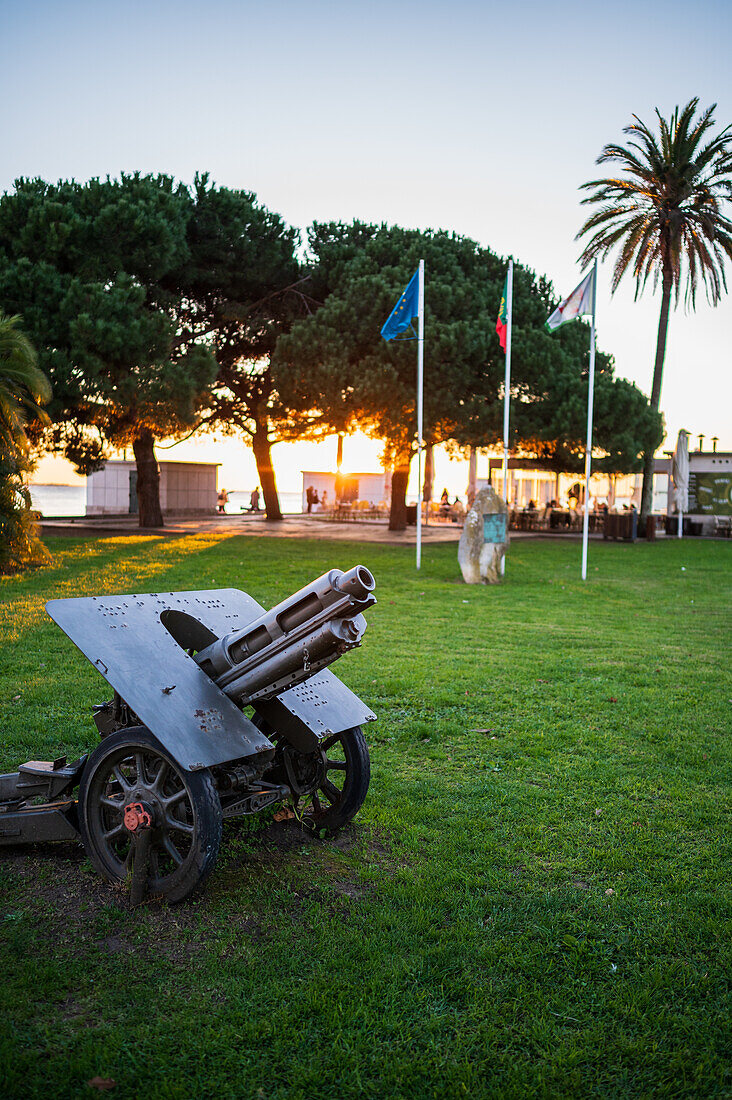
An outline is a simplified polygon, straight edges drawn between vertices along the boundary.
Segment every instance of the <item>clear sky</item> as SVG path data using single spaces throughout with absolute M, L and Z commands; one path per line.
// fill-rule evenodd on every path
M 124 171 L 167 172 L 189 183 L 196 170 L 207 170 L 219 184 L 253 190 L 264 203 L 301 229 L 314 219 L 359 219 L 454 230 L 547 274 L 564 297 L 580 279 L 574 236 L 584 218 L 577 186 L 597 173 L 593 162 L 606 141 L 619 140 L 633 113 L 650 122 L 656 105 L 665 113 L 699 95 L 702 107 L 716 101 L 721 124 L 732 122 L 731 0 L 637 0 L 500 3 L 466 0 L 327 3 L 159 0 L 0 0 L 3 52 L 0 81 L 4 141 L 0 167 L 0 190 L 10 189 L 19 175 L 82 179 Z M 719 447 L 732 449 L 732 298 L 711 309 L 702 296 L 695 313 L 685 314 L 683 304 L 671 318 L 662 397 L 668 432 L 663 448 L 671 450 L 678 428 L 720 437 Z M 615 355 L 618 373 L 650 392 L 660 298 L 648 292 L 635 304 L 631 284 L 610 297 L 608 265 L 600 269 L 597 316 L 599 346 Z

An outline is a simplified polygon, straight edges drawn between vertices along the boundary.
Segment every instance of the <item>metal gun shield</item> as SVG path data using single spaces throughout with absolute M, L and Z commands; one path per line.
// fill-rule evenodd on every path
M 274 750 L 272 744 L 214 683 L 178 643 L 161 620 L 161 615 L 170 608 L 189 614 L 218 636 L 250 621 L 262 612 L 260 606 L 246 594 L 235 589 L 205 591 L 125 595 L 56 600 L 47 602 L 46 611 L 173 756 L 185 769 L 196 770 Z

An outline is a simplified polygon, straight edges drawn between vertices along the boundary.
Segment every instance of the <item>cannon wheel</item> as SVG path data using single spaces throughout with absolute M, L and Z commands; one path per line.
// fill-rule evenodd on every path
M 218 795 L 209 772 L 204 770 L 193 773 L 180 767 L 147 728 L 140 725 L 108 735 L 91 755 L 84 770 L 79 791 L 79 822 L 83 843 L 91 863 L 108 881 L 125 881 L 133 875 L 135 859 L 144 851 L 144 868 L 135 870 L 132 883 L 142 872 L 142 892 L 165 896 L 169 902 L 181 902 L 203 883 L 215 865 L 222 833 L 222 813 Z M 131 804 L 142 805 L 152 818 L 145 843 L 141 845 L 142 833 L 132 833 L 125 823 L 125 808 Z
M 353 819 L 365 800 L 370 780 L 370 761 L 368 747 L 361 727 L 354 727 L 340 733 L 330 735 L 320 745 L 321 768 L 317 785 L 309 796 L 302 799 L 305 805 L 302 821 L 315 832 L 334 833 Z

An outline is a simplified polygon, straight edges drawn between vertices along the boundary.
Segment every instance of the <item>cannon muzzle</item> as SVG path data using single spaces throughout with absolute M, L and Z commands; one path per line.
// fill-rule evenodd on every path
M 364 566 L 358 565 L 346 572 L 331 570 L 243 628 L 226 635 L 199 652 L 194 659 L 226 694 L 241 704 L 267 699 L 307 679 L 349 650 L 360 645 L 366 626 L 362 612 L 375 603 L 373 575 Z

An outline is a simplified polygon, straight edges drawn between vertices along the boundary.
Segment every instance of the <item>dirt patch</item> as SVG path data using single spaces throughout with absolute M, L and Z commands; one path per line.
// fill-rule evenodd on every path
M 274 932 L 255 912 L 221 911 L 220 902 L 238 876 L 287 879 L 289 866 L 301 872 L 303 862 L 312 861 L 315 883 L 300 886 L 301 874 L 294 874 L 288 911 L 281 914 L 281 921 L 303 926 L 306 911 L 315 901 L 329 913 L 346 919 L 352 905 L 376 892 L 373 884 L 361 880 L 360 867 L 377 864 L 382 868 L 400 865 L 387 834 L 368 826 L 350 825 L 333 838 L 317 839 L 295 821 L 264 824 L 262 829 L 238 835 L 235 829 L 225 830 L 219 862 L 203 891 L 182 905 L 170 906 L 160 898 L 150 898 L 136 911 L 131 910 L 125 885 L 107 883 L 92 869 L 80 845 L 58 844 L 5 849 L 0 867 L 0 905 L 8 912 L 32 923 L 39 940 L 63 945 L 73 956 L 84 957 L 90 948 L 111 959 L 125 960 L 129 956 L 164 959 L 174 964 L 190 964 L 196 953 L 227 930 L 239 938 L 255 943 L 268 939 Z
M 86 1006 L 80 1003 L 73 997 L 68 997 L 55 1007 L 63 1019 L 70 1022 L 76 1021 L 82 1019 L 87 1016 L 88 1010 Z
M 66 844 L 49 844 L 5 849 L 2 855 L 3 887 L 7 886 L 15 908 L 42 908 L 50 922 L 61 921 L 72 924 L 87 920 L 112 905 L 125 906 L 125 893 L 122 886 L 109 884 L 94 873 L 80 845 Z
M 0 905 L 34 923 L 39 941 L 63 942 L 73 955 L 85 956 L 91 946 L 108 957 L 147 956 L 182 962 L 194 955 L 207 931 L 220 930 L 222 918 L 207 912 L 205 892 L 180 906 L 172 907 L 159 898 L 150 897 L 138 910 L 131 910 L 127 888 L 122 884 L 109 884 L 93 870 L 80 846 L 55 844 L 5 850 L 0 881 Z M 236 921 L 237 932 L 258 931 L 256 921 Z
M 290 877 L 291 885 L 281 917 L 282 921 L 288 920 L 302 928 L 307 925 L 313 902 L 340 920 L 347 919 L 351 912 L 352 904 L 376 894 L 377 887 L 362 877 L 362 868 L 377 865 L 381 869 L 403 865 L 394 855 L 388 834 L 360 824 L 347 826 L 334 837 L 318 838 L 295 820 L 268 823 L 256 834 L 250 833 L 224 847 L 222 874 L 225 884 L 240 875 L 254 876 L 266 886 L 269 878 L 275 887 Z M 312 865 L 312 880 L 305 884 L 301 881 L 303 868 Z M 259 933 L 266 936 L 266 929 Z
M 133 946 L 128 942 L 116 936 L 109 936 L 97 942 L 96 946 L 110 954 L 130 954 L 133 950 Z
M 393 847 L 387 834 L 372 827 L 352 824 L 345 827 L 334 837 L 318 838 L 295 820 L 270 823 L 256 833 L 249 833 L 240 838 L 233 832 L 228 846 L 225 832 L 219 865 L 229 870 L 235 867 L 255 866 L 260 869 L 266 866 L 279 867 L 285 864 L 294 856 L 301 854 L 306 858 L 312 854 L 320 862 L 323 856 L 340 854 L 356 856 L 363 863 L 386 862 L 397 864 L 393 854 Z

